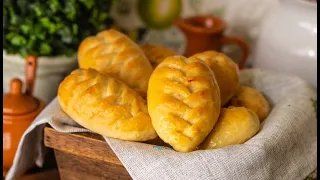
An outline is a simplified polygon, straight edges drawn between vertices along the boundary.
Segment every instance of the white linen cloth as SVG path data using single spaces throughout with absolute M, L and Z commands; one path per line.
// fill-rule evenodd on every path
M 272 110 L 269 116 L 263 122 L 259 133 L 243 144 L 230 146 L 215 150 L 200 150 L 188 153 L 180 153 L 170 149 L 141 143 L 125 141 L 104 137 L 107 142 L 123 164 L 133 179 L 138 180 L 207 180 L 211 179 L 228 180 L 232 179 L 243 180 L 294 180 L 304 179 L 316 168 L 317 154 L 316 108 L 313 103 L 317 98 L 316 91 L 309 84 L 297 77 L 258 69 L 249 69 L 240 72 L 241 84 L 253 87 L 261 91 L 272 105 Z M 35 162 L 40 166 L 42 165 L 44 148 L 43 141 L 43 130 L 46 123 L 50 124 L 55 130 L 67 133 L 88 131 L 75 123 L 62 111 L 56 98 L 40 114 L 24 134 L 17 151 L 12 168 L 8 171 L 7 180 L 15 179 L 20 176 Z

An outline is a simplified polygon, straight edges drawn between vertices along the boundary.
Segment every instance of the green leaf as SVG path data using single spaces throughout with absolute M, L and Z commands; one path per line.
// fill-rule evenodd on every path
M 87 9 L 91 9 L 93 6 L 95 2 L 93 1 L 95 0 L 78 0 L 81 2 L 85 5 Z
M 16 25 L 18 24 L 18 18 L 15 13 L 12 7 L 10 7 L 9 10 L 10 18 L 10 22 L 11 24 Z
M 72 27 L 72 31 L 74 35 L 77 35 L 78 31 L 78 25 L 77 24 L 73 24 Z
M 18 30 L 19 29 L 15 26 L 9 26 L 8 28 L 9 32 L 17 32 Z
M 104 12 L 102 12 L 101 14 L 100 12 L 99 21 L 104 21 L 108 18 L 108 14 Z
M 45 30 L 43 26 L 40 25 L 42 24 L 36 24 L 34 27 L 34 32 L 35 36 L 41 40 L 45 40 L 47 31 Z
M 7 39 L 12 39 L 16 34 L 13 32 L 11 32 L 5 35 L 6 40 Z
M 61 38 L 66 38 L 72 35 L 72 32 L 69 27 L 64 27 L 63 29 L 59 30 L 59 34 L 63 37 Z
M 40 45 L 40 50 L 39 48 L 40 54 L 45 55 L 46 55 L 50 54 L 51 50 L 52 50 L 49 44 L 48 44 L 44 42 L 43 41 Z
M 26 43 L 26 39 L 23 37 L 19 35 L 14 36 L 11 40 L 11 42 L 12 44 L 18 46 L 27 44 Z
M 34 34 L 33 34 L 31 35 L 30 36 L 30 40 L 36 40 L 37 38 L 38 37 Z
M 51 34 L 55 32 L 57 28 L 55 24 L 56 23 L 54 23 L 47 17 L 43 17 L 45 18 L 41 18 L 40 21 L 42 25 L 48 29 L 49 34 Z
M 51 25 L 51 21 L 50 21 L 49 17 L 42 17 L 44 18 L 40 18 L 40 23 L 45 27 L 49 27 Z
M 26 48 L 21 48 L 19 51 L 21 56 L 24 57 L 26 57 L 28 54 L 28 52 Z
M 53 13 L 57 12 L 59 7 L 60 7 L 60 4 L 58 0 L 51 0 L 49 3 L 50 9 L 51 9 Z
M 45 10 L 41 5 L 38 4 L 40 3 L 38 3 L 34 4 L 33 6 L 31 6 L 34 11 L 37 17 L 38 16 L 39 17 L 43 15 Z
M 16 0 L 17 6 L 18 4 L 19 9 L 23 15 L 24 14 L 25 14 L 27 10 L 27 8 L 26 8 L 28 4 L 28 1 L 24 0 Z
M 28 34 L 30 32 L 31 28 L 30 26 L 26 24 L 22 24 L 21 26 L 20 24 L 20 28 L 24 34 Z
M 31 37 L 27 44 L 27 49 L 31 50 L 35 47 L 36 41 L 36 39 L 32 38 Z
M 57 23 L 61 22 L 61 18 L 58 16 L 54 16 L 56 17 L 52 17 L 55 22 Z
M 72 1 L 67 1 L 66 5 L 65 6 L 64 11 L 66 14 L 67 19 L 72 20 L 74 20 L 76 16 L 76 10 L 74 6 L 74 4 L 72 4 Z
M 97 9 L 93 9 L 92 18 L 97 19 L 98 15 L 98 10 Z

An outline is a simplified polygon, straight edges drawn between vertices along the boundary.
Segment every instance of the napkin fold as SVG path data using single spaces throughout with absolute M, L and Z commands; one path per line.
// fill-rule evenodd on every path
M 227 180 L 233 179 L 242 180 L 281 180 L 304 179 L 311 173 L 315 171 L 317 162 L 316 109 L 314 102 L 317 98 L 316 91 L 305 81 L 295 76 L 257 69 L 248 69 L 240 72 L 241 84 L 256 88 L 264 94 L 273 107 L 270 115 L 261 123 L 262 127 L 258 134 L 243 144 L 230 146 L 214 150 L 199 150 L 188 153 L 182 153 L 166 148 L 142 143 L 125 141 L 104 137 L 106 141 L 126 168 L 132 178 L 138 180 L 193 180 L 197 179 L 206 180 L 212 179 Z M 13 164 L 6 177 L 7 180 L 15 179 L 21 176 L 35 163 L 41 167 L 43 163 L 45 148 L 43 144 L 43 130 L 46 124 L 50 124 L 55 130 L 66 133 L 79 132 L 91 132 L 80 126 L 64 113 L 60 107 L 56 97 L 40 114 L 25 132 L 20 142 Z

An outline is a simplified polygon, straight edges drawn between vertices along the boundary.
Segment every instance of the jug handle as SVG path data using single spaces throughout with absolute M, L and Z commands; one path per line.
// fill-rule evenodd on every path
M 249 54 L 250 49 L 248 44 L 243 38 L 235 36 L 224 36 L 222 39 L 222 44 L 226 45 L 229 44 L 235 44 L 239 46 L 242 52 L 241 60 L 239 61 L 238 65 L 239 69 L 243 69 Z
M 28 95 L 32 96 L 33 91 L 34 87 L 35 78 L 36 74 L 37 64 L 37 57 L 32 55 L 28 55 L 26 58 L 25 72 L 26 82 L 26 95 Z

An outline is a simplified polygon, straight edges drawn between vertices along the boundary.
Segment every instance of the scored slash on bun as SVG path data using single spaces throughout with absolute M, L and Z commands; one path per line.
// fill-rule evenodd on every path
M 148 89 L 148 108 L 154 128 L 161 139 L 172 146 L 176 150 L 182 152 L 189 152 L 195 150 L 198 145 L 202 142 L 212 129 L 219 115 L 220 109 L 220 90 L 212 72 L 206 64 L 195 58 L 188 58 L 181 56 L 172 56 L 167 58 L 159 64 L 150 77 Z
M 115 30 L 111 29 L 100 32 L 95 36 L 90 36 L 83 40 L 79 46 L 78 51 L 78 59 L 79 67 L 85 69 L 92 68 L 104 74 L 108 74 L 114 77 L 119 79 L 137 91 L 145 94 L 147 91 L 148 81 L 153 69 L 150 63 L 144 53 L 138 45 L 125 35 Z
M 211 69 L 215 75 L 218 84 L 220 89 L 221 95 L 221 106 L 222 106 L 226 105 L 229 100 L 234 96 L 239 88 L 240 84 L 239 76 L 239 72 L 237 64 L 233 62 L 230 58 L 222 53 L 221 53 L 214 51 L 204 51 L 206 52 L 198 53 L 192 56 L 201 60 L 208 64 Z
M 75 121 L 82 126 L 92 131 L 108 137 L 116 138 L 124 140 L 137 141 L 144 141 L 153 139 L 157 137 L 157 135 L 152 125 L 151 120 L 148 114 L 146 101 L 136 92 L 130 88 L 124 83 L 108 75 L 100 73 L 93 69 L 77 69 L 65 78 L 61 83 L 58 89 L 58 99 L 62 109 L 67 114 Z

